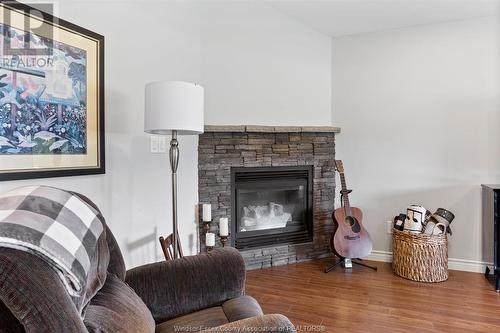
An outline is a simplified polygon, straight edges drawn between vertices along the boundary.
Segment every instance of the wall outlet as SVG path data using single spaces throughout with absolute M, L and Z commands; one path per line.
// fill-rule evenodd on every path
M 150 152 L 153 153 L 159 153 L 159 136 L 152 135 L 154 136 L 150 136 Z
M 386 221 L 387 234 L 392 234 L 393 232 L 393 221 Z

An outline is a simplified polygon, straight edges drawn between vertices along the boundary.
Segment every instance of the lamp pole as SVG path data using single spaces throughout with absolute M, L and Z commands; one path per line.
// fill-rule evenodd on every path
M 177 209 L 177 171 L 179 159 L 179 152 L 177 136 L 177 131 L 172 129 L 172 137 L 170 142 L 170 146 L 169 155 L 172 174 L 172 202 L 173 224 L 173 251 L 174 259 L 178 259 L 178 237 L 177 224 L 178 220 Z
M 194 135 L 203 133 L 204 90 L 203 87 L 193 83 L 181 81 L 157 81 L 146 84 L 145 92 L 144 132 L 156 135 L 171 135 L 169 154 L 169 160 L 171 169 L 172 191 L 172 227 L 173 257 L 176 259 L 182 257 L 183 255 L 178 229 L 177 182 L 177 173 L 180 153 L 179 150 L 178 136 L 185 135 Z

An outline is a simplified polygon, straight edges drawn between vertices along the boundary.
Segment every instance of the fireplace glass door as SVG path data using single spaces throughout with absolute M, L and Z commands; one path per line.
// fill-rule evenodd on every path
M 305 191 L 306 181 L 297 181 L 300 184 L 290 185 L 288 181 L 277 181 L 254 184 L 248 183 L 240 184 L 239 188 L 236 193 L 240 219 L 239 228 L 238 232 L 247 232 L 249 236 L 255 234 L 265 229 L 268 233 L 275 232 L 281 232 L 285 227 L 289 230 L 297 230 L 301 228 L 305 213 L 307 208 L 304 199 L 306 195 Z
M 312 168 L 308 167 L 276 167 L 272 168 L 238 168 L 233 174 L 233 215 L 235 238 L 235 247 L 240 248 L 287 243 L 307 242 L 311 237 L 312 217 L 311 178 Z

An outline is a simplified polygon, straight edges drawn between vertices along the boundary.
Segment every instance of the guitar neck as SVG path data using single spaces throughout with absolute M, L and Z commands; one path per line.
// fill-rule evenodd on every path
M 349 197 L 347 192 L 347 188 L 345 176 L 343 172 L 338 174 L 340 174 L 341 185 L 342 189 L 343 196 L 342 194 L 343 206 L 345 211 L 345 215 L 348 216 L 352 216 L 352 212 L 350 204 Z

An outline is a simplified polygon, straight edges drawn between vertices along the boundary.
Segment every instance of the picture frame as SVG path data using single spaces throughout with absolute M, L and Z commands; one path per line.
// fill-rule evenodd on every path
M 105 174 L 104 89 L 104 36 L 58 18 L 45 12 L 15 1 L 0 1 L 0 181 L 53 177 L 101 174 Z

